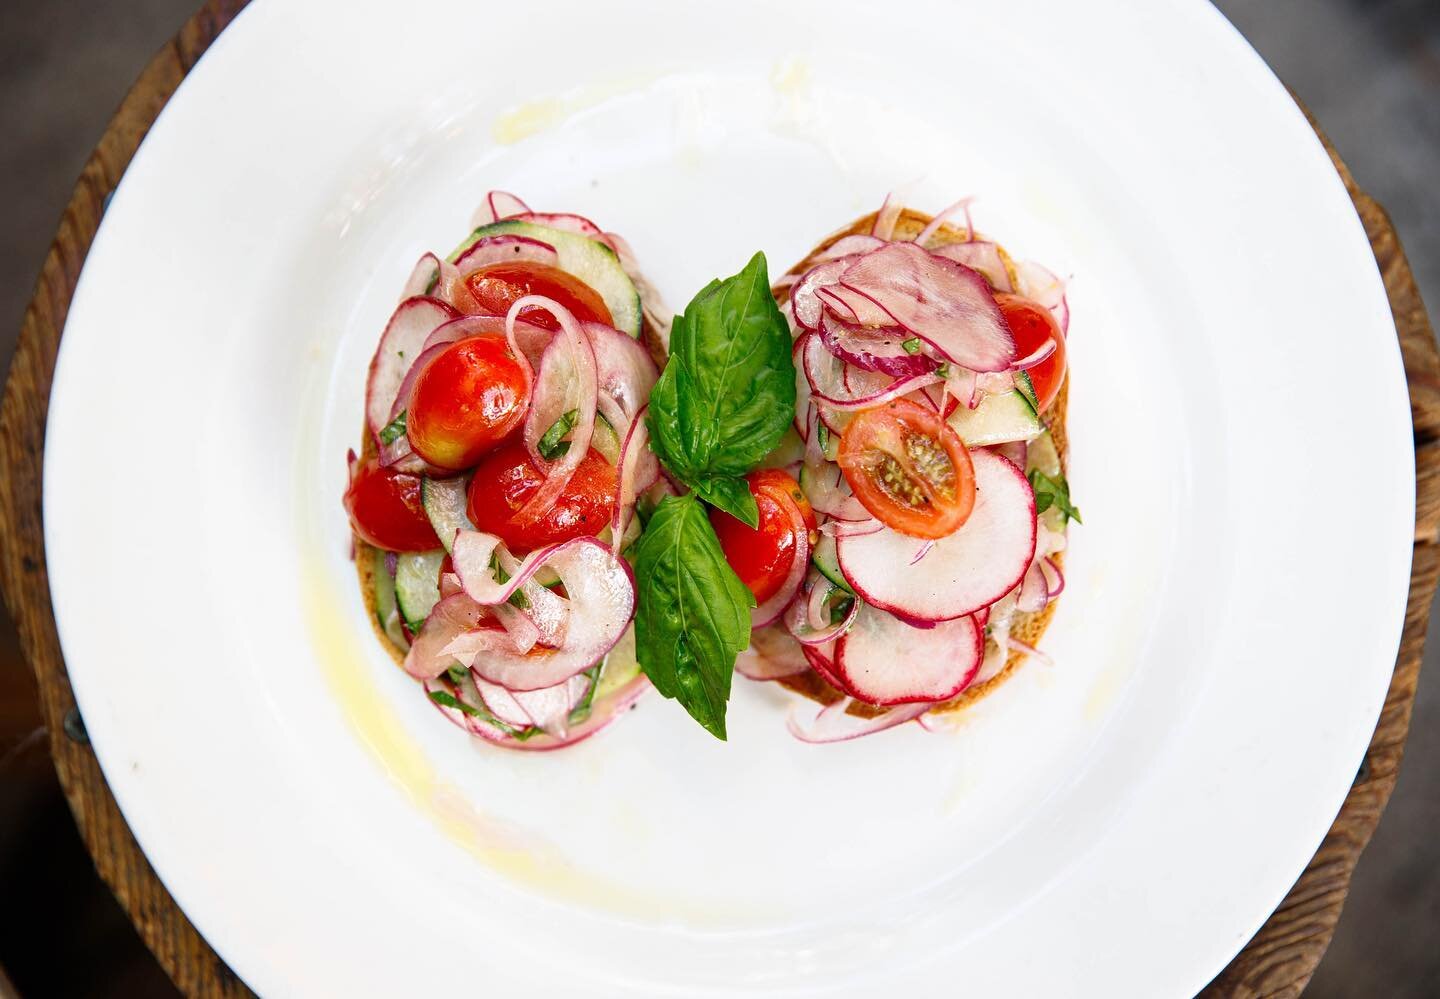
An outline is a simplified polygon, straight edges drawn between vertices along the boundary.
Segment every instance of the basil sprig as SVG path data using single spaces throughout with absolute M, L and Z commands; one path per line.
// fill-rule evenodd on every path
M 1051 476 L 1038 469 L 1031 469 L 1028 476 L 1034 494 L 1037 514 L 1043 513 L 1053 505 L 1068 519 L 1072 519 L 1078 523 L 1082 522 L 1079 510 L 1072 504 L 1067 481 L 1063 474 Z
M 638 662 L 661 694 L 679 701 L 702 726 L 720 739 L 726 738 L 726 712 L 736 656 L 749 645 L 753 596 L 727 562 L 701 500 L 756 528 L 759 511 L 744 477 L 772 451 L 793 419 L 796 399 L 790 332 L 771 294 L 765 257 L 758 252 L 738 275 L 711 282 L 673 322 L 667 366 L 651 394 L 648 419 L 652 448 L 673 476 L 693 491 L 687 496 L 666 498 L 646 519 L 645 530 L 633 548 L 638 600 L 635 622 Z
M 709 284 L 672 323 L 669 360 L 651 395 L 649 420 L 653 448 L 672 474 L 707 501 L 752 527 L 758 526 L 758 507 L 741 477 L 756 466 L 776 445 L 793 418 L 796 395 L 789 329 L 771 294 L 765 257 L 758 252 L 738 275 Z
M 721 740 L 726 738 L 725 718 L 735 659 L 749 644 L 752 595 L 728 564 L 701 502 L 693 495 L 666 498 L 660 503 L 635 549 L 635 574 L 640 588 L 635 623 L 638 661 L 660 694 L 678 700 L 701 725 Z

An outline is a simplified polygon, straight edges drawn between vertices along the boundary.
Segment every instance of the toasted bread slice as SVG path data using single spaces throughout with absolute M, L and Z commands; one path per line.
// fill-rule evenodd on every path
M 783 305 L 788 299 L 792 280 L 802 275 L 818 262 L 816 258 L 845 235 L 870 234 L 877 214 L 872 212 L 830 235 L 785 275 L 774 290 L 777 301 Z M 1024 652 L 1012 651 L 1000 672 L 981 683 L 973 684 L 956 697 L 935 707 L 932 711 L 938 713 L 958 710 L 984 697 L 1011 676 L 1027 656 Z M 1042 611 L 1033 613 L 1016 612 L 1011 629 L 1011 636 L 1031 646 L 1036 646 L 1054 614 L 1055 603 L 1051 602 Z M 830 704 L 843 696 L 812 671 L 778 681 L 787 687 L 820 703 Z M 1060 456 L 1062 468 L 1068 463 L 1065 417 L 1068 395 L 1068 378 L 1045 419 Z M 905 208 L 896 223 L 894 239 L 913 239 L 931 220 L 931 216 Z M 931 239 L 931 246 L 965 241 L 970 237 L 965 229 L 944 224 Z M 871 716 L 883 710 L 854 701 L 848 710 L 852 714 Z M 1015 274 L 1011 257 L 1001 247 L 1000 252 L 1013 281 Z M 1057 565 L 1062 563 L 1062 553 L 1052 556 Z

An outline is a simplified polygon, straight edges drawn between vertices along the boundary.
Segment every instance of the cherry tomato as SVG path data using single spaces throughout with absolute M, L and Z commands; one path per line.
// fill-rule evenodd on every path
M 457 341 L 429 362 L 416 380 L 407 414 L 407 432 L 413 449 L 428 462 L 450 470 L 470 467 L 518 428 L 528 407 L 531 389 L 528 367 L 511 355 L 504 336 L 482 335 Z
M 970 515 L 976 498 L 972 463 L 963 441 L 935 410 L 902 398 L 859 414 L 845 430 L 840 442 L 838 462 L 858 501 L 878 519 L 900 533 L 927 539 L 943 538 L 958 529 Z
M 516 440 L 487 456 L 476 469 L 468 490 L 468 516 L 477 529 L 500 537 L 513 552 L 519 553 L 578 537 L 597 534 L 609 524 L 614 512 L 618 483 L 616 470 L 594 449 L 589 450 L 576 469 L 566 488 L 543 518 L 521 526 L 512 519 L 544 481 L 545 475 L 532 461 L 522 441 Z
M 514 302 L 528 295 L 540 295 L 553 299 L 571 311 L 579 321 L 593 321 L 613 326 L 612 315 L 601 296 L 583 281 L 557 268 L 529 261 L 514 261 L 481 267 L 465 277 L 465 284 L 475 302 L 479 314 L 505 316 Z M 524 317 L 526 321 L 550 330 L 558 329 L 558 322 L 547 312 L 540 310 L 527 310 Z
M 400 473 L 379 465 L 378 458 L 372 457 L 355 468 L 343 500 L 355 532 L 362 540 L 378 548 L 400 552 L 427 551 L 441 546 L 421 503 L 421 481 L 418 476 Z
M 1040 348 L 1047 339 L 1053 338 L 1057 348 L 1048 358 L 1027 369 L 1042 412 L 1052 406 L 1066 376 L 1066 345 L 1064 336 L 1057 322 L 1050 311 L 1032 300 L 1014 294 L 996 293 L 995 298 L 1014 337 L 1018 357 L 1023 357 Z
M 816 530 L 816 518 L 809 502 L 795 479 L 777 468 L 752 472 L 746 477 L 759 512 L 758 528 L 752 528 L 724 512 L 712 509 L 709 516 L 727 560 L 741 580 L 751 591 L 758 603 L 763 603 L 778 593 L 789 573 L 797 546 L 797 529 L 792 512 L 798 511 L 808 533 Z

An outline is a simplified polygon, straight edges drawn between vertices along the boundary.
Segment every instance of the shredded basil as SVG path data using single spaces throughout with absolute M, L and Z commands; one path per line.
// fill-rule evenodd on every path
M 1063 475 L 1050 476 L 1037 468 L 1029 471 L 1028 478 L 1034 493 L 1037 513 L 1043 513 L 1053 505 L 1068 519 L 1072 519 L 1078 523 L 1083 523 L 1079 510 L 1072 504 L 1067 481 Z
M 901 345 L 904 350 L 909 354 L 914 355 L 921 353 L 923 346 L 923 342 L 917 337 L 913 337 L 903 341 Z
M 402 410 L 397 417 L 380 431 L 379 438 L 382 445 L 389 445 L 407 432 L 407 410 Z
M 536 447 L 541 456 L 547 460 L 552 460 L 568 451 L 571 442 L 562 439 L 572 431 L 578 420 L 578 410 L 570 410 L 557 419 L 546 431 L 537 443 Z

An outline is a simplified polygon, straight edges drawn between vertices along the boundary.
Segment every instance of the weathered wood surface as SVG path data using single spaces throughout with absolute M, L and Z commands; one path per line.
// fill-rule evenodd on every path
M 191 996 L 231 997 L 251 994 L 193 928 L 153 872 L 123 820 L 83 734 L 65 728 L 74 705 L 49 601 L 41 525 L 41 475 L 44 427 L 56 353 L 73 291 L 109 194 L 114 189 L 144 135 L 188 71 L 246 0 L 211 0 L 150 63 L 124 101 L 85 167 L 49 252 L 24 321 L 0 411 L 0 579 L 37 681 L 58 775 L 97 868 L 137 926 L 141 936 L 182 991 Z M 1205 996 L 1296 996 L 1311 977 L 1334 932 L 1353 870 L 1395 784 L 1412 708 L 1428 612 L 1440 569 L 1440 357 L 1404 253 L 1382 208 L 1357 188 L 1337 156 L 1335 160 L 1363 220 L 1385 280 L 1409 377 L 1417 453 L 1417 515 L 1415 556 L 1403 642 L 1385 707 L 1362 769 L 1329 835 L 1293 890 L 1255 938 L 1205 992 Z

